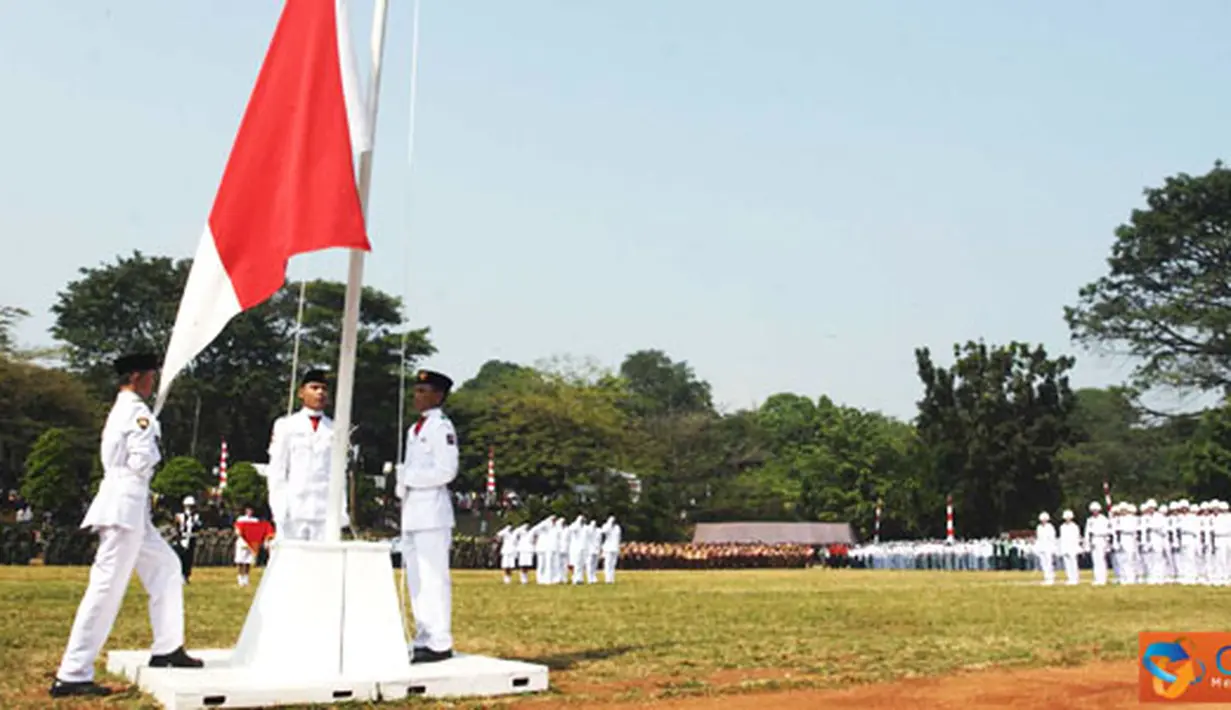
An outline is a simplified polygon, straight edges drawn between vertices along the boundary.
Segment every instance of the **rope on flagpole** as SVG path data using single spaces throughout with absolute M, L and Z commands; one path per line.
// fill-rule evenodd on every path
M 298 366 L 304 314 L 306 290 L 306 278 L 300 281 L 297 312 L 294 335 L 293 354 L 291 367 L 287 409 L 287 416 L 291 415 L 294 410 L 296 387 L 298 376 Z
M 410 249 L 407 245 L 404 260 L 402 317 L 402 331 L 400 345 L 399 376 L 397 415 L 397 439 L 395 472 L 404 460 L 406 384 L 407 357 L 409 318 L 408 310 L 410 274 Z M 407 167 L 409 178 L 413 164 L 415 113 L 417 98 L 417 86 L 419 47 L 420 0 L 415 0 L 413 6 L 408 140 Z M 409 592 L 407 588 L 406 573 L 407 558 L 403 550 L 398 582 L 399 604 L 405 638 L 414 639 L 414 631 L 411 625 L 411 613 L 409 609 Z M 409 240 L 404 240 L 404 244 L 409 245 Z
M 397 463 L 402 463 L 404 456 L 406 380 L 409 315 L 408 310 L 410 274 L 410 249 L 407 245 L 404 261 L 402 316 L 402 329 L 400 351 L 397 428 Z M 413 165 L 415 116 L 419 54 L 419 24 L 420 2 L 415 0 L 413 7 L 410 90 L 407 166 L 409 179 Z M 409 239 L 402 243 L 409 245 Z

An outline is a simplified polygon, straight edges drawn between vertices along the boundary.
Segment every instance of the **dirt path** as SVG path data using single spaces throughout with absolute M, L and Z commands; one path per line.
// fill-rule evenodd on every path
M 1136 665 L 1131 662 L 1099 663 L 1072 668 L 985 671 L 928 679 L 915 679 L 888 684 L 862 686 L 846 690 L 803 690 L 618 703 L 585 703 L 584 707 L 596 710 L 631 710 L 635 708 L 653 708 L 657 710 L 808 710 L 819 708 L 849 710 L 909 710 L 915 708 L 934 710 L 975 710 L 985 708 L 1023 710 L 1053 710 L 1066 707 L 1088 709 L 1141 709 L 1136 687 Z M 559 703 L 532 704 L 535 709 L 579 707 L 566 701 Z M 1231 704 L 1203 704 L 1202 708 L 1231 708 Z

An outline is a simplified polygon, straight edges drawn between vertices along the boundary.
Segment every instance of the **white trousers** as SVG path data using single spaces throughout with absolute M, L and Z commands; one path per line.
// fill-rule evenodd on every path
M 1147 584 L 1155 585 L 1164 584 L 1167 579 L 1167 563 L 1165 555 L 1161 550 L 1151 550 L 1142 553 L 1142 565 L 1144 569 L 1144 576 Z
M 551 567 L 550 562 L 553 553 L 545 552 L 537 552 L 535 556 L 536 568 L 536 583 L 541 584 L 550 584 Z
M 603 558 L 604 579 L 606 583 L 610 584 L 615 582 L 615 572 L 619 554 L 618 551 L 603 551 Z
M 323 541 L 325 536 L 325 520 L 318 520 L 292 519 L 286 522 L 284 529 L 279 529 L 279 536 L 286 540 L 311 541 Z
M 414 646 L 439 651 L 452 650 L 451 614 L 450 550 L 453 536 L 450 527 L 429 530 L 403 531 L 402 557 L 415 625 Z
M 1107 553 L 1106 548 L 1094 547 L 1091 552 L 1093 579 L 1093 585 L 1105 585 L 1108 580 Z
M 1195 584 L 1197 580 L 1197 549 L 1193 546 L 1190 545 L 1186 546 L 1182 546 L 1179 551 L 1175 554 L 1175 561 L 1177 582 L 1181 584 L 1190 585 Z
M 76 614 L 64 656 L 57 672 L 57 678 L 67 682 L 93 681 L 95 660 L 111 631 L 132 575 L 135 569 L 147 593 L 149 613 L 153 634 L 152 653 L 158 655 L 170 653 L 184 644 L 183 582 L 179 558 L 148 519 L 144 528 L 133 530 L 110 526 L 98 528 L 100 541 L 90 572 L 89 582 Z
M 1075 585 L 1079 583 L 1079 574 L 1078 557 L 1076 553 L 1063 553 L 1061 556 L 1063 561 L 1067 584 L 1071 585 Z
M 1216 568 L 1217 572 L 1215 582 L 1221 585 L 1227 584 L 1231 579 L 1231 540 L 1222 537 L 1218 537 L 1215 549 Z
M 1043 583 L 1047 585 L 1054 584 L 1055 579 L 1054 566 L 1054 556 L 1049 552 L 1037 552 L 1038 563 L 1043 575 Z
M 593 584 L 597 582 L 598 553 L 596 553 L 586 555 L 585 561 L 586 577 L 587 584 Z
M 1144 567 L 1143 554 L 1139 546 L 1133 545 L 1126 549 L 1127 572 L 1128 582 L 1131 584 L 1137 584 L 1144 583 L 1146 574 Z

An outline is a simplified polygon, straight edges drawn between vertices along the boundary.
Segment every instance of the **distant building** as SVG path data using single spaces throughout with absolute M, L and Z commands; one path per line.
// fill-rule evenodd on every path
M 635 474 L 629 472 L 610 470 L 607 475 L 614 476 L 619 476 L 628 484 L 630 492 L 630 498 L 633 503 L 637 503 L 639 499 L 641 491 L 641 479 Z M 593 484 L 575 484 L 571 486 L 571 490 L 575 495 L 584 500 L 589 499 L 597 492 L 597 486 Z

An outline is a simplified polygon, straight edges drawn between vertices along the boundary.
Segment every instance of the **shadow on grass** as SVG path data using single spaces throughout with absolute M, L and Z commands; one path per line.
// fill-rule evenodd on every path
M 545 665 L 552 671 L 565 671 L 573 669 L 579 662 L 603 660 L 623 655 L 633 651 L 645 649 L 645 646 L 618 646 L 614 647 L 589 649 L 535 658 L 520 659 L 530 663 Z

